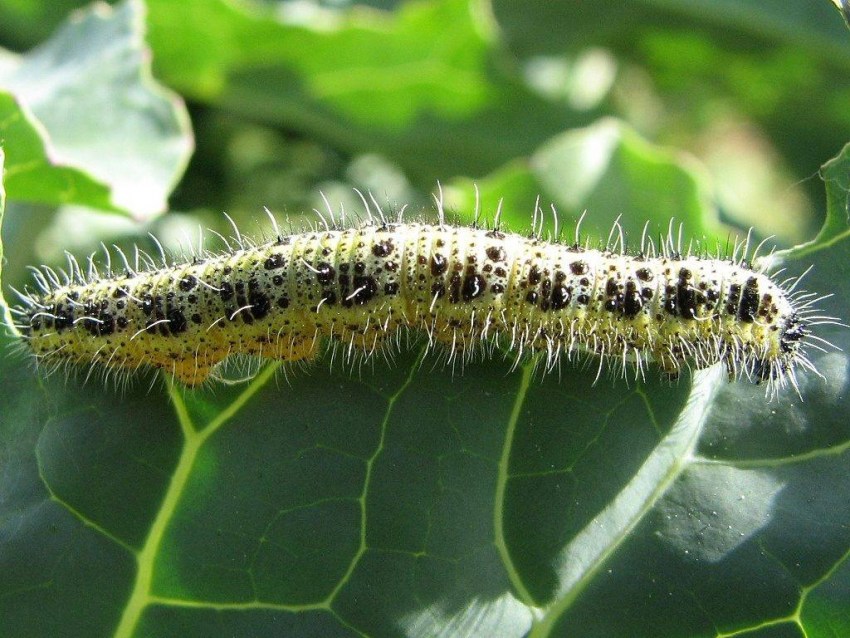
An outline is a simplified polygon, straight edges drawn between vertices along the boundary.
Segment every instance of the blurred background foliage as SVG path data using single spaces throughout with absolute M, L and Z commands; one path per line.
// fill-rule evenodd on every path
M 528 179 L 527 168 L 538 148 L 556 135 L 613 115 L 646 139 L 694 155 L 710 177 L 705 188 L 723 221 L 741 229 L 754 226 L 761 235 L 776 235 L 781 246 L 808 239 L 822 222 L 823 198 L 817 167 L 838 151 L 850 128 L 850 43 L 840 17 L 828 1 L 668 0 L 575 2 L 446 0 L 425 2 L 277 0 L 250 2 L 149 0 L 147 38 L 152 50 L 154 75 L 187 99 L 197 148 L 170 202 L 172 210 L 204 214 L 206 224 L 220 225 L 220 211 L 254 224 L 262 205 L 291 216 L 320 206 L 319 189 L 332 199 L 356 204 L 351 186 L 371 190 L 379 200 L 425 206 L 439 179 L 461 205 L 468 203 L 472 181 L 494 197 L 484 205 L 492 212 L 497 195 L 515 203 L 511 222 L 527 224 L 535 195 L 556 203 L 567 218 L 575 218 L 589 202 L 560 202 L 544 178 Z M 0 46 L 21 53 L 44 41 L 82 0 L 0 0 Z M 688 231 L 725 237 L 723 228 L 706 223 Z

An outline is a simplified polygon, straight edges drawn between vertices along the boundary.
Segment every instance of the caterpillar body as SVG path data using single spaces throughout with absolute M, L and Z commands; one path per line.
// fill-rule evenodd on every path
M 123 272 L 85 276 L 75 260 L 62 276 L 48 268 L 34 271 L 38 290 L 19 293 L 24 303 L 14 308 L 16 327 L 39 362 L 55 368 L 67 363 L 91 363 L 108 372 L 127 371 L 146 365 L 162 368 L 188 387 L 204 383 L 227 356 L 241 353 L 294 362 L 315 357 L 325 339 L 332 339 L 350 355 L 368 356 L 393 342 L 400 330 L 423 331 L 431 344 L 444 344 L 449 358 L 470 356 L 482 343 L 502 342 L 518 360 L 530 351 L 543 351 L 550 369 L 561 357 L 584 351 L 617 365 L 631 364 L 640 376 L 650 359 L 672 378 L 685 366 L 700 368 L 724 361 L 731 376 L 768 381 L 769 392 L 794 379 L 797 367 L 815 370 L 805 351 L 815 310 L 787 282 L 777 283 L 739 258 L 725 259 L 681 255 L 670 238 L 656 251 L 653 244 L 632 255 L 486 229 L 440 224 L 381 222 L 343 230 L 328 228 L 285 236 L 257 245 L 245 245 L 217 256 L 206 255 L 162 268 L 130 266 L 125 256 Z

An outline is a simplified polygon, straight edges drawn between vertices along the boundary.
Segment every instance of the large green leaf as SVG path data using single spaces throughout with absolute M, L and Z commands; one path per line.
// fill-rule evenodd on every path
M 155 54 L 155 70 L 170 85 L 203 102 L 276 123 L 326 141 L 350 153 L 377 151 L 391 158 L 424 185 L 455 174 L 481 174 L 517 155 L 528 153 L 556 131 L 589 119 L 533 95 L 518 77 L 505 72 L 494 58 L 492 43 L 495 37 L 486 4 L 457 0 L 401 4 L 393 14 L 354 9 L 316 25 L 285 19 L 252 5 L 221 0 L 190 0 L 178 3 L 162 0 L 151 0 L 150 7 L 150 41 Z
M 113 10 L 101 5 L 74 16 L 50 40 L 23 57 L 6 57 L 0 71 L 0 139 L 7 150 L 7 188 L 10 200 L 53 204 L 76 203 L 106 210 L 123 210 L 142 218 L 166 209 L 166 197 L 183 171 L 193 144 L 186 111 L 181 99 L 154 83 L 150 76 L 149 57 L 143 43 L 144 7 L 138 0 L 128 0 Z
M 123 393 L 78 379 L 39 379 L 23 356 L 0 361 L 2 382 L 0 518 L 0 632 L 9 635 L 291 635 L 714 636 L 734 633 L 768 635 L 842 635 L 848 599 L 850 540 L 847 399 L 847 355 L 833 351 L 814 357 L 825 378 L 801 376 L 801 399 L 791 390 L 769 404 L 761 387 L 722 383 L 717 367 L 674 386 L 656 381 L 593 380 L 596 372 L 566 363 L 559 374 L 539 379 L 529 361 L 515 371 L 498 359 L 468 365 L 462 374 L 420 362 L 420 348 L 404 349 L 392 366 L 380 361 L 355 372 L 322 364 L 281 377 L 271 365 L 245 385 L 186 391 L 145 376 Z M 793 272 L 815 264 L 807 286 L 837 294 L 822 304 L 827 312 L 848 316 L 846 185 L 850 156 L 847 151 L 825 168 L 830 204 L 828 229 L 817 241 L 782 257 Z M 634 174 L 655 180 L 652 153 L 632 158 Z M 818 333 L 849 348 L 847 329 L 823 327 Z M 711 216 L 711 209 L 697 205 L 692 215 Z

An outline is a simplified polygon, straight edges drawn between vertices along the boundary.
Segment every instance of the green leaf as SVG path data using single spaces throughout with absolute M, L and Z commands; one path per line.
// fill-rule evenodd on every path
M 99 182 L 80 169 L 56 163 L 50 156 L 45 145 L 45 130 L 28 108 L 11 94 L 0 91 L 0 138 L 11 153 L 6 166 L 5 181 L 14 199 L 20 201 L 37 202 L 57 205 L 66 203 L 79 202 L 105 210 L 114 210 L 107 185 Z
M 254 6 L 218 0 L 190 0 L 178 3 L 162 0 L 150 0 L 150 39 L 157 73 L 172 86 L 196 100 L 287 127 L 321 139 L 349 153 L 378 151 L 395 161 L 428 188 L 446 175 L 484 173 L 513 157 L 527 153 L 555 132 L 590 119 L 536 97 L 515 77 L 494 63 L 492 26 L 485 4 L 458 0 L 435 2 L 403 3 L 392 13 L 372 11 L 359 7 L 314 24 L 282 19 Z M 512 124 L 524 121 L 522 130 Z
M 140 1 L 128 0 L 114 9 L 100 4 L 71 18 L 50 40 L 33 51 L 4 65 L 0 74 L 0 86 L 7 94 L 0 93 L 0 135 L 3 139 L 9 164 L 7 184 L 10 200 L 50 203 L 77 203 L 108 210 L 122 210 L 143 218 L 166 209 L 166 198 L 185 167 L 193 144 L 186 111 L 180 99 L 156 84 L 150 76 L 149 57 L 143 42 L 144 8 Z
M 74 378 L 39 378 L 21 356 L 0 360 L 0 468 L 0 633 L 7 635 L 351 635 L 610 636 L 819 635 L 820 628 L 846 625 L 850 515 L 844 504 L 850 495 L 847 355 L 840 352 L 813 353 L 824 378 L 800 375 L 801 399 L 791 390 L 769 404 L 760 386 L 722 383 L 716 367 L 671 387 L 649 374 L 646 381 L 605 380 L 594 384 L 595 369 L 565 363 L 559 374 L 537 378 L 532 360 L 515 369 L 497 357 L 454 372 L 421 360 L 421 347 L 404 348 L 392 366 L 379 361 L 357 372 L 321 364 L 280 377 L 272 364 L 247 384 L 186 391 L 145 375 L 122 393 Z M 791 273 L 815 264 L 806 286 L 837 295 L 820 303 L 828 314 L 846 316 L 850 282 L 845 181 L 850 162 L 847 152 L 826 166 L 830 227 L 813 243 L 780 256 Z M 627 155 L 632 172 L 621 172 L 613 159 L 609 182 L 648 186 L 658 179 L 659 155 L 616 126 L 615 141 L 644 151 Z M 816 332 L 847 350 L 850 344 L 846 328 L 820 325 Z M 565 168 L 573 160 L 557 140 L 541 148 Z M 713 211 L 697 196 L 691 214 L 712 220 Z M 611 127 L 607 124 L 575 136 L 581 141 Z M 672 160 L 662 153 L 664 174 L 673 172 Z
M 821 176 L 826 184 L 827 204 L 827 215 L 825 223 L 820 233 L 811 243 L 801 247 L 793 255 L 798 258 L 823 249 L 839 242 L 843 242 L 847 237 L 850 224 L 850 172 L 847 167 L 850 162 L 850 143 L 844 147 L 839 155 L 825 164 L 821 170 Z
M 584 215 L 581 228 L 585 237 L 590 236 L 592 244 L 607 239 L 613 220 L 620 215 L 628 246 L 638 245 L 645 223 L 650 237 L 666 234 L 671 220 L 684 226 L 689 236 L 713 249 L 716 241 L 726 241 L 727 231 L 721 227 L 711 203 L 710 190 L 703 174 L 694 163 L 679 154 L 649 144 L 622 122 L 611 119 L 603 119 L 589 127 L 567 131 L 547 141 L 527 158 L 516 159 L 480 180 L 458 179 L 447 192 L 447 202 L 466 221 L 471 222 L 478 190 L 479 207 L 486 218 L 502 204 L 501 219 L 514 231 L 524 231 L 532 215 L 529 204 L 539 199 L 544 226 L 554 234 L 554 214 L 549 205 L 554 205 L 560 222 L 559 235 L 570 241 L 577 220 Z

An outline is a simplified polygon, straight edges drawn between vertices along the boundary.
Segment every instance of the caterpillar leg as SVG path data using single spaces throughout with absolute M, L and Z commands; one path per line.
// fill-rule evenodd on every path
M 382 334 L 375 332 L 365 334 L 355 333 L 346 338 L 342 345 L 345 349 L 345 358 L 365 361 L 381 351 L 385 347 L 386 337 Z
M 477 342 L 475 336 L 464 330 L 449 326 L 441 330 L 433 330 L 432 335 L 433 341 L 442 346 L 445 354 L 445 360 L 447 364 L 462 363 L 467 361 L 473 356 Z
M 193 361 L 183 362 L 175 362 L 174 366 L 170 370 L 175 379 L 188 386 L 193 387 L 200 385 L 207 380 L 212 371 L 212 366 L 199 366 Z
M 311 338 L 299 337 L 283 337 L 278 343 L 277 347 L 274 354 L 264 355 L 270 358 L 287 361 L 299 361 L 310 360 L 316 358 L 320 352 L 320 340 Z
M 670 381 L 675 381 L 679 379 L 682 368 L 685 362 L 681 359 L 671 356 L 669 352 L 666 351 L 660 354 L 655 354 L 654 359 L 661 368 L 663 376 Z

